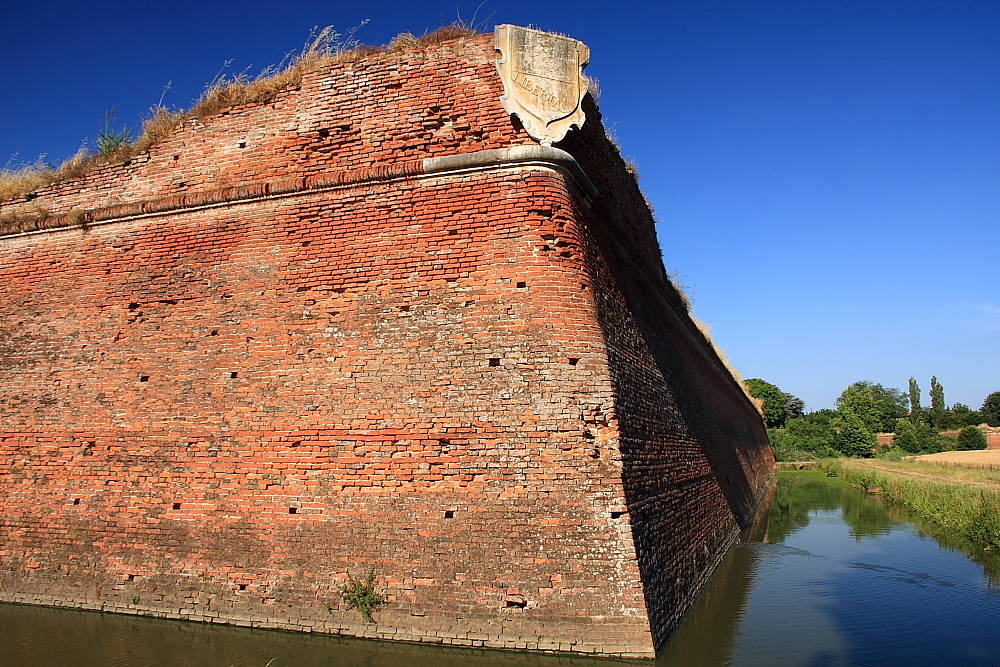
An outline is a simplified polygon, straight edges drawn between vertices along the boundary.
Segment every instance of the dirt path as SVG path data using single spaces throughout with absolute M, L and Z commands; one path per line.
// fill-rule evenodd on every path
M 883 464 L 876 460 L 852 460 L 848 462 L 844 461 L 844 465 L 866 467 L 887 473 L 918 479 L 924 479 L 944 483 L 966 486 L 972 488 L 980 488 L 1000 492 L 1000 484 L 967 480 L 944 475 L 937 475 L 897 469 Z

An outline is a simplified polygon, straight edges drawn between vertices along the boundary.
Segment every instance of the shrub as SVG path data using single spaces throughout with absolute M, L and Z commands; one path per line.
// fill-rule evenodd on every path
M 341 590 L 342 597 L 349 608 L 357 609 L 368 623 L 374 623 L 372 613 L 380 606 L 387 602 L 386 597 L 376 590 L 374 569 L 371 569 L 364 580 L 354 579 L 348 572 L 348 581 Z
M 908 452 L 898 448 L 892 448 L 879 453 L 875 458 L 893 462 L 901 462 L 908 453 Z
M 865 458 L 870 458 L 877 447 L 877 439 L 868 429 L 866 425 L 857 415 L 850 411 L 846 411 L 842 415 L 840 421 L 840 437 L 836 445 L 841 452 L 848 456 L 855 456 Z
M 783 429 L 768 429 L 768 436 L 777 459 L 786 461 L 793 460 L 811 460 L 818 457 L 836 456 L 839 452 L 833 447 L 839 434 L 831 427 L 829 420 L 814 419 L 812 414 L 788 420 Z
M 958 450 L 982 450 L 987 448 L 987 441 L 986 436 L 981 429 L 975 426 L 966 426 L 960 430 L 958 437 Z
M 911 454 L 941 452 L 944 445 L 936 429 L 930 425 L 925 423 L 914 424 L 906 419 L 898 419 L 895 430 L 896 436 L 893 441 L 893 445 Z

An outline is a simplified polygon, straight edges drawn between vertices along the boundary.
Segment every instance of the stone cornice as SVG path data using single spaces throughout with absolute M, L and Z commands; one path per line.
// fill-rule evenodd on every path
M 546 167 L 561 173 L 578 186 L 587 205 L 596 196 L 597 190 L 574 158 L 568 153 L 559 149 L 536 145 L 519 146 L 379 165 L 369 168 L 325 172 L 305 177 L 292 177 L 219 188 L 205 191 L 84 210 L 75 209 L 66 213 L 24 223 L 34 228 L 7 233 L 0 232 L 0 240 L 78 228 L 84 228 L 121 221 L 161 216 L 169 213 L 194 211 L 240 203 L 268 200 L 324 191 L 359 184 L 444 175 L 473 171 L 483 171 L 528 166 Z

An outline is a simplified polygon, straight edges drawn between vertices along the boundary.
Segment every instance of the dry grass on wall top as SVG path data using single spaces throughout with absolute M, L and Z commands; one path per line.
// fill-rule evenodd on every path
M 689 311 L 689 315 L 694 323 L 714 350 L 725 367 L 754 406 L 763 418 L 763 401 L 753 397 L 749 389 L 744 382 L 739 370 L 733 366 L 725 350 L 718 345 L 714 340 L 711 334 L 711 326 L 702 321 Z
M 393 53 L 424 48 L 430 45 L 478 34 L 482 32 L 463 21 L 419 36 L 407 32 L 396 36 L 387 46 L 360 45 L 353 37 L 356 28 L 348 32 L 346 39 L 329 26 L 310 36 L 310 40 L 300 53 L 288 56 L 279 66 L 268 68 L 252 80 L 243 73 L 232 77 L 218 77 L 210 83 L 196 103 L 189 110 L 171 110 L 161 106 L 152 108 L 150 116 L 143 121 L 140 134 L 134 142 L 127 143 L 117 150 L 105 154 L 95 153 L 85 147 L 56 168 L 39 160 L 34 164 L 3 168 L 0 172 L 0 203 L 8 202 L 57 182 L 80 178 L 90 172 L 103 167 L 122 163 L 136 155 L 144 153 L 168 137 L 186 121 L 191 119 L 204 120 L 227 108 L 246 104 L 271 102 L 282 91 L 293 89 L 301 83 L 303 72 L 322 66 L 382 53 Z M 37 217 L 41 211 L 19 213 Z

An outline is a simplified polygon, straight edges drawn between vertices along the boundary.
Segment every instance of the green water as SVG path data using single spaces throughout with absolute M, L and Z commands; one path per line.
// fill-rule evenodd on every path
M 727 556 L 656 663 L 658 667 L 737 665 L 741 666 L 930 665 L 1000 665 L 1000 557 L 912 519 L 840 481 L 815 472 L 780 474 L 768 513 Z M 437 647 L 285 633 L 26 606 L 0 605 L 0 665 L 27 667 L 209 667 L 416 666 L 623 665 L 637 662 Z

